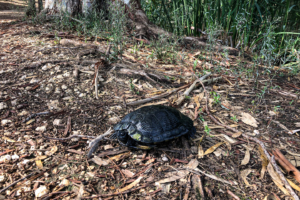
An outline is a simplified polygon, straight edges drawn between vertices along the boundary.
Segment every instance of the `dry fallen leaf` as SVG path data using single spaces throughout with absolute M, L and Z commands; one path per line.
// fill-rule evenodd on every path
M 198 157 L 199 159 L 204 157 L 204 153 L 203 148 L 200 143 L 198 146 Z
M 281 200 L 272 194 L 269 195 L 268 195 L 263 199 L 266 200 Z
M 3 137 L 2 138 L 2 139 L 7 141 L 8 142 L 12 142 L 12 143 L 16 142 L 16 141 L 5 136 Z
M 36 165 L 39 169 L 43 169 L 43 165 L 41 160 L 36 160 L 35 163 L 36 161 Z
M 127 153 L 123 153 L 109 158 L 112 160 L 116 161 L 116 162 L 120 161 L 120 160 L 125 158 L 126 156 L 127 158 L 130 154 L 130 152 L 125 152 Z
M 249 163 L 250 159 L 250 152 L 248 148 L 246 150 L 245 156 L 241 163 L 241 165 L 247 165 Z
M 216 144 L 211 147 L 205 151 L 204 155 L 210 154 L 211 153 L 215 151 L 218 147 L 224 143 L 225 142 L 220 142 Z
M 84 193 L 84 186 L 85 185 L 81 184 L 78 191 L 77 195 L 76 200 L 81 200 Z
M 242 132 L 238 132 L 231 135 L 233 136 L 230 137 L 237 138 L 242 135 Z
M 155 183 L 156 186 L 161 187 L 161 184 L 169 182 L 175 181 L 184 177 L 188 174 L 189 174 L 189 171 L 187 170 L 180 170 L 166 174 L 170 176 L 169 177 L 158 181 L 156 182 Z M 186 168 L 194 169 L 197 168 L 197 167 L 199 163 L 197 160 L 198 159 L 194 159 L 190 161 L 185 167 Z
M 254 127 L 259 127 L 257 126 L 258 122 L 254 119 L 256 118 L 252 117 L 249 113 L 242 112 L 241 115 L 242 115 L 241 120 L 242 121 L 246 124 L 250 125 Z
M 256 190 L 256 186 L 254 185 L 250 185 L 247 179 L 247 176 L 251 173 L 256 171 L 253 169 L 246 169 L 242 171 L 241 172 L 241 176 L 243 180 L 247 186 L 251 186 L 255 187 L 255 191 Z
M 263 179 L 265 172 L 267 169 L 267 168 L 269 161 L 265 155 L 263 149 L 262 150 L 261 146 L 257 147 L 259 148 L 260 156 L 262 160 L 262 166 L 260 179 Z
M 129 170 L 125 169 L 122 169 L 122 173 L 127 177 L 130 178 L 134 176 L 135 174 Z
M 105 160 L 100 158 L 96 156 L 95 155 L 93 159 L 92 157 L 92 161 L 94 161 L 97 165 L 101 166 L 104 165 L 102 166 L 107 166 L 109 164 L 110 160 Z
M 276 171 L 274 170 L 272 165 L 270 162 L 267 167 L 268 172 L 270 176 L 271 176 L 273 181 L 285 195 L 289 195 L 289 193 L 285 187 Z
M 300 187 L 290 180 L 288 178 L 287 180 L 291 186 L 291 187 L 300 192 Z
M 46 151 L 45 154 L 49 156 L 53 155 L 56 151 L 57 153 L 58 147 L 56 146 L 52 146 L 54 147 L 51 147 L 50 151 Z

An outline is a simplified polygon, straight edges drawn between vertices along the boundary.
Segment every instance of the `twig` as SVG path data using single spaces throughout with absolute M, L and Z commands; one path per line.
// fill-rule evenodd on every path
M 94 196 L 86 197 L 82 197 L 82 199 L 90 199 L 102 197 L 107 197 L 119 195 L 125 194 L 141 189 L 146 187 L 150 185 L 150 183 L 149 183 L 147 184 L 146 184 L 142 186 L 138 187 L 134 189 L 132 189 L 122 192 L 118 192 L 110 194 L 105 194 Z
M 188 96 L 190 92 L 194 89 L 197 83 L 199 83 L 199 81 L 203 81 L 205 79 L 209 76 L 211 75 L 211 73 L 207 73 L 209 74 L 206 74 L 198 79 L 196 79 L 192 85 L 183 93 L 183 95 Z
M 36 113 L 31 115 L 24 120 L 23 119 L 23 123 L 25 123 L 34 117 L 41 115 L 48 115 L 53 113 L 50 112 L 43 112 L 39 113 Z
M 191 185 L 190 181 L 191 173 L 190 175 L 187 182 L 186 187 L 185 193 L 183 199 L 184 200 L 188 200 L 188 198 L 190 191 Z
M 72 191 L 65 191 L 65 192 L 60 195 L 59 195 L 52 200 L 54 200 L 58 199 L 68 194 L 72 193 Z M 54 194 L 53 192 L 52 194 Z M 57 192 L 56 191 L 56 193 L 57 193 Z
M 98 68 L 99 70 L 99 65 L 95 65 L 95 75 L 96 73 L 95 78 L 95 95 L 96 99 L 99 99 L 98 94 L 98 80 L 99 72 Z
M 104 157 L 108 155 L 108 156 L 113 155 L 121 154 L 122 153 L 127 152 L 130 150 L 128 149 L 124 149 L 126 150 L 122 150 L 116 151 L 118 150 L 112 150 L 104 152 L 101 153 L 96 156 L 98 157 Z
M 126 180 L 124 175 L 119 167 L 113 160 L 114 159 L 112 159 L 108 156 L 106 156 L 114 165 L 120 173 L 122 176 L 124 181 L 125 180 Z
M 88 138 L 93 139 L 96 137 L 94 136 L 80 135 L 73 135 L 66 138 L 60 138 L 48 137 L 43 134 L 45 133 L 42 133 L 42 136 L 47 139 L 56 140 L 60 141 L 69 140 L 76 137 L 83 138 Z
M 105 53 L 106 57 L 107 59 L 109 54 L 110 54 L 111 46 L 112 46 L 110 42 L 109 45 Z
M 90 141 L 89 146 L 90 149 L 87 155 L 88 158 L 90 158 L 95 150 L 98 148 L 99 144 L 100 141 L 103 140 L 104 137 L 112 133 L 113 131 L 110 127 L 109 130 L 105 132 L 105 133 L 101 135 L 96 137 L 94 140 Z
M 20 179 L 9 185 L 1 190 L 0 189 L 0 193 L 4 192 L 5 191 L 9 188 L 24 180 L 33 175 L 35 172 L 32 173 Z
M 238 200 L 239 200 L 241 199 L 229 190 L 227 190 L 227 193 L 235 199 Z
M 67 121 L 67 125 L 64 132 L 63 136 L 65 136 L 69 133 L 67 132 L 70 132 L 71 128 L 71 117 L 69 116 Z
M 41 61 L 35 62 L 27 66 L 27 65 L 23 68 L 21 69 L 24 70 L 29 69 L 33 69 L 48 63 L 57 64 L 55 63 L 67 62 L 74 61 L 72 60 L 50 60 L 46 61 Z
M 190 84 L 186 85 L 183 86 L 172 90 L 159 95 L 155 96 L 149 98 L 136 101 L 128 103 L 126 103 L 126 105 L 133 106 L 134 106 L 146 103 L 151 101 L 160 99 L 168 96 L 176 92 L 189 86 L 189 85 Z
M 237 183 L 235 182 L 230 182 L 220 178 L 214 175 L 208 174 L 197 168 L 193 169 L 187 168 L 181 168 L 183 169 L 199 175 L 203 174 L 208 177 L 215 180 L 231 185 L 237 185 Z M 198 173 L 199 172 L 201 173 Z
M 176 105 L 180 105 L 184 100 L 186 96 L 188 96 L 191 91 L 196 87 L 199 85 L 200 82 L 209 84 L 217 82 L 223 78 L 221 77 L 215 78 L 207 80 L 201 81 L 204 79 L 208 76 L 210 75 L 210 73 L 206 75 L 205 75 L 202 77 L 194 81 L 194 83 L 185 91 L 181 97 L 180 96 L 176 102 Z M 203 84 L 202 85 L 203 87 Z
M 122 68 L 120 71 L 121 74 L 132 75 L 132 74 L 136 74 L 142 76 L 143 76 L 149 80 L 150 81 L 154 83 L 158 83 L 156 81 L 149 77 L 149 76 L 145 71 L 141 70 L 133 70 L 125 68 Z

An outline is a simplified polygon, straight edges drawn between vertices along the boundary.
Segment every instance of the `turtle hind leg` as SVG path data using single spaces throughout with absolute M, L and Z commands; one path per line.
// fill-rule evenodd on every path
M 195 136 L 196 131 L 195 127 L 192 127 L 187 135 L 188 139 L 196 137 Z
M 156 147 L 156 145 L 147 144 L 143 143 L 140 143 L 136 141 L 131 138 L 130 137 L 127 141 L 126 145 L 127 147 L 137 149 L 148 150 Z

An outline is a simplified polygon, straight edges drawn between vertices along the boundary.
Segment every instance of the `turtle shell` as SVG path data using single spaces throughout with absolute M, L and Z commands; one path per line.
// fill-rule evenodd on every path
M 186 134 L 190 137 L 194 135 L 196 131 L 193 125 L 193 121 L 188 117 L 184 115 L 180 112 L 174 108 L 160 105 L 155 105 L 151 106 L 146 106 L 141 108 L 126 115 L 114 128 L 115 132 L 125 131 L 132 139 L 140 143 L 148 144 L 157 143 L 173 139 L 181 136 Z

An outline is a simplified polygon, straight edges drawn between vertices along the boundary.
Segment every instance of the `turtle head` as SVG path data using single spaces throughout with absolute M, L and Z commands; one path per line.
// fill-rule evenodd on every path
M 118 137 L 117 137 L 119 141 L 120 142 L 124 145 L 126 145 L 127 141 L 128 141 L 128 137 L 129 137 L 127 132 L 123 130 L 119 130 L 121 131 L 118 131 Z

